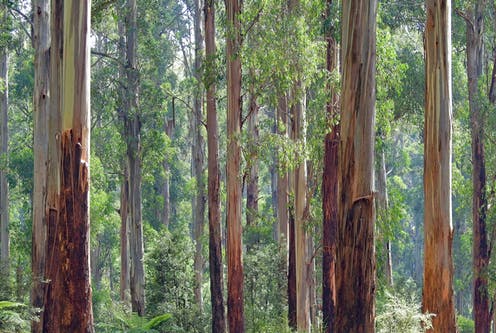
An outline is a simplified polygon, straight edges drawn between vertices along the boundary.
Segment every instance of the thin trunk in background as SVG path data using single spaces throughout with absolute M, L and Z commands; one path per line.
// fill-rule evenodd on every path
M 425 63 L 426 83 L 424 145 L 424 261 L 423 296 L 422 311 L 436 314 L 432 319 L 433 328 L 431 332 L 456 332 L 456 324 L 453 293 L 453 277 L 452 246 L 453 232 L 452 228 L 451 179 L 451 157 L 452 141 L 451 137 L 452 121 L 451 59 L 451 0 L 426 0 L 427 18 L 425 28 Z
M 322 244 L 323 251 L 322 258 L 322 311 L 324 332 L 329 333 L 333 332 L 335 318 L 336 296 L 335 275 L 336 251 L 336 238 L 338 218 L 338 165 L 339 143 L 339 124 L 337 118 L 339 114 L 338 103 L 338 94 L 329 82 L 327 88 L 330 94 L 330 98 L 327 102 L 326 108 L 329 126 L 330 131 L 326 135 L 324 141 L 324 165 L 322 183 L 322 209 L 323 213 Z M 337 43 L 334 37 L 335 27 L 330 25 L 331 19 L 329 16 L 331 12 L 332 0 L 327 0 L 325 18 L 330 26 L 326 27 L 326 40 L 327 44 L 326 55 L 326 64 L 329 75 L 337 70 L 338 62 L 338 50 Z
M 49 131 L 49 152 L 48 237 L 47 272 L 48 288 L 43 316 L 43 332 L 94 332 L 90 282 L 89 251 L 90 236 L 89 227 L 89 169 L 90 147 L 90 48 L 89 40 L 90 22 L 90 1 L 69 2 L 53 0 L 51 22 L 51 80 L 50 84 L 51 100 Z
M 248 124 L 248 135 L 250 142 L 249 154 L 247 159 L 248 169 L 246 195 L 246 223 L 247 227 L 256 227 L 258 216 L 258 201 L 259 189 L 258 185 L 259 175 L 259 169 L 257 151 L 259 142 L 258 117 L 259 107 L 257 103 L 256 97 L 253 84 L 250 84 L 249 101 L 249 109 L 247 118 Z M 247 245 L 247 249 L 259 242 L 258 231 L 252 229 L 252 233 L 255 239 L 251 239 Z M 255 76 L 254 70 L 250 68 L 250 75 Z
M 48 117 L 50 102 L 50 8 L 50 0 L 35 0 L 33 4 L 33 35 L 34 59 L 34 81 L 33 104 L 34 113 L 33 146 L 34 161 L 33 200 L 32 245 L 32 274 L 31 307 L 42 309 L 44 305 L 46 281 L 45 274 L 46 267 L 47 235 L 46 205 L 47 191 L 48 143 Z M 32 333 L 41 333 L 43 326 L 43 312 L 38 321 L 32 321 Z
M 483 71 L 483 36 L 485 0 L 477 0 L 474 5 L 467 9 L 464 16 L 466 20 L 466 44 L 467 66 L 468 89 L 472 147 L 472 183 L 473 187 L 472 206 L 473 228 L 473 297 L 475 333 L 490 333 L 490 313 L 487 268 L 489 264 L 489 248 L 486 222 L 487 214 L 486 178 L 484 132 L 484 117 L 481 110 L 479 88 L 479 81 Z
M 289 248 L 288 215 L 288 195 L 289 191 L 288 186 L 288 177 L 287 166 L 282 164 L 282 156 L 278 156 L 277 161 L 277 211 L 279 238 L 280 245 L 287 253 Z M 288 135 L 287 131 L 288 127 L 287 114 L 288 110 L 287 105 L 287 99 L 285 95 L 281 94 L 278 99 L 277 114 L 277 118 L 276 122 L 277 126 L 277 133 L 285 139 Z
M 201 312 L 203 309 L 203 299 L 202 295 L 203 275 L 204 266 L 202 252 L 202 239 L 204 232 L 205 210 L 206 200 L 204 174 L 205 146 L 205 142 L 202 133 L 202 120 L 203 90 L 201 84 L 201 60 L 203 48 L 203 42 L 201 32 L 201 7 L 200 0 L 195 0 L 193 8 L 194 14 L 194 42 L 195 48 L 193 74 L 197 82 L 195 92 L 193 105 L 192 124 L 193 126 L 192 131 L 193 135 L 192 146 L 192 164 L 196 187 L 194 211 L 194 229 L 193 233 L 195 242 L 195 253 L 194 260 L 195 282 L 194 293 L 196 303 Z
M 342 0 L 342 60 L 343 64 L 341 98 L 340 141 L 338 163 L 339 167 L 338 192 L 339 199 L 336 256 L 336 304 L 335 331 L 340 332 L 375 332 L 375 254 L 374 243 L 375 213 L 373 196 L 374 176 L 375 68 L 376 40 L 375 40 L 377 5 L 377 0 Z
M 8 73 L 8 51 L 7 47 L 0 47 L 0 125 L 1 129 L 0 134 L 0 274 L 3 275 L 3 281 L 8 281 L 10 273 L 10 257 L 9 222 L 8 182 L 7 177 L 8 153 L 8 143 L 9 139 L 8 132 L 8 108 L 9 104 L 8 95 L 8 86 L 9 82 Z M 0 5 L 0 13 L 3 23 L 4 28 L 7 23 L 8 15 L 7 9 L 4 5 Z
M 226 332 L 225 311 L 223 293 L 223 270 L 222 259 L 220 189 L 219 150 L 219 138 L 216 105 L 216 69 L 215 62 L 216 56 L 215 33 L 215 4 L 214 0 L 205 0 L 204 14 L 205 34 L 205 55 L 206 59 L 205 72 L 205 78 L 207 117 L 208 172 L 208 208 L 209 230 L 209 258 L 210 280 L 210 287 L 212 314 L 212 333 L 222 333 Z

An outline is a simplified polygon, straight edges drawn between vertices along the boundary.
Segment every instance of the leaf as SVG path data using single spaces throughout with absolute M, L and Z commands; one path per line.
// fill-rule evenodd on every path
M 155 317 L 150 320 L 144 327 L 146 329 L 153 329 L 157 327 L 161 324 L 165 322 L 166 322 L 172 318 L 172 315 L 168 313 L 167 314 L 163 314 Z

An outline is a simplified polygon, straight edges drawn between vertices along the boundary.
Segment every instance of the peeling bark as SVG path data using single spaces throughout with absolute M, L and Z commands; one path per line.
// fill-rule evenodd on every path
M 425 62 L 426 84 L 425 115 L 424 144 L 424 261 L 423 300 L 422 311 L 436 314 L 432 321 L 433 327 L 432 332 L 456 332 L 456 326 L 453 291 L 452 238 L 453 240 L 451 193 L 451 138 L 452 116 L 451 67 L 451 0 L 426 0 L 427 17 L 425 32 Z
M 338 200 L 339 200 L 336 257 L 336 312 L 335 331 L 340 332 L 374 332 L 375 302 L 375 253 L 374 244 L 375 212 L 373 196 L 374 162 L 375 84 L 375 41 L 377 1 L 369 0 L 350 1 L 344 0 L 342 6 L 342 57 L 343 65 L 341 99 L 340 141 L 338 162 L 339 167 Z

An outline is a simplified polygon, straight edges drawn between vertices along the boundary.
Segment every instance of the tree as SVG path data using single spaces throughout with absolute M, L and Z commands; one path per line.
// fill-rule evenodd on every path
M 195 256 L 194 261 L 196 282 L 195 287 L 195 298 L 198 306 L 202 311 L 203 307 L 202 289 L 203 281 L 203 272 L 204 266 L 202 252 L 202 238 L 204 231 L 205 211 L 206 197 L 205 192 L 204 169 L 205 141 L 202 134 L 202 129 L 203 125 L 202 120 L 203 90 L 201 84 L 201 60 L 203 49 L 203 44 L 201 32 L 201 0 L 194 0 L 193 8 L 194 32 L 194 60 L 193 73 L 196 83 L 194 94 L 193 111 L 191 115 L 193 139 L 192 142 L 192 167 L 196 184 L 196 192 L 194 200 L 194 224 Z
M 45 213 L 46 205 L 47 181 L 48 129 L 48 118 L 50 102 L 49 86 L 50 80 L 50 0 L 35 0 L 33 4 L 33 44 L 35 52 L 34 67 L 35 84 L 33 93 L 34 119 L 33 141 L 34 161 L 33 204 L 32 245 L 32 274 L 33 284 L 31 292 L 31 305 L 36 308 L 43 308 L 44 303 L 45 289 L 46 252 L 47 222 Z M 43 326 L 43 316 L 39 316 L 41 320 L 32 322 L 32 333 L 41 333 Z
M 452 283 L 453 275 L 452 254 L 451 185 L 451 136 L 452 114 L 451 67 L 451 0 L 426 0 L 427 18 L 425 28 L 425 62 L 426 84 L 424 144 L 424 266 L 423 291 L 423 302 L 422 311 L 436 314 L 432 321 L 434 332 L 456 332 L 456 327 Z
M 326 333 L 332 332 L 334 327 L 336 299 L 335 271 L 336 255 L 336 237 L 338 217 L 338 194 L 337 190 L 338 180 L 339 129 L 339 124 L 335 118 L 338 114 L 337 104 L 338 104 L 338 96 L 331 82 L 327 86 L 330 96 L 326 106 L 329 126 L 330 130 L 326 135 L 324 141 L 324 166 L 322 182 L 322 208 L 323 212 L 322 243 L 323 252 L 322 259 L 322 302 L 323 326 Z M 338 52 L 337 43 L 334 37 L 335 29 L 331 23 L 332 0 L 326 1 L 325 23 L 327 48 L 326 51 L 326 63 L 327 69 L 330 75 L 337 70 Z
M 241 202 L 240 162 L 241 156 L 240 136 L 241 132 L 241 53 L 241 24 L 240 20 L 241 10 L 241 3 L 237 0 L 226 0 L 226 7 L 227 28 L 226 37 L 227 81 L 227 178 L 227 253 L 228 259 L 227 263 L 228 271 L 228 318 L 229 332 L 244 332 L 243 298 L 243 272 L 242 249 Z
M 9 105 L 8 94 L 8 86 L 9 82 L 8 71 L 8 49 L 5 45 L 1 45 L 0 56 L 0 125 L 1 129 L 0 134 L 0 267 L 1 275 L 9 276 L 10 256 L 9 231 L 9 214 L 8 191 L 7 169 L 8 159 L 8 148 L 9 144 L 8 125 L 8 109 Z M 0 14 L 2 21 L 2 30 L 6 28 L 8 16 L 8 12 L 5 5 L 0 5 Z M 0 36 L 3 40 L 4 36 Z
M 129 216 L 130 276 L 130 286 L 132 311 L 138 313 L 138 315 L 143 316 L 145 311 L 145 288 L 143 230 L 141 203 L 142 199 L 141 184 L 142 171 L 141 166 L 142 153 L 141 150 L 141 123 L 138 103 L 139 91 L 139 75 L 137 65 L 137 7 L 136 0 L 127 0 L 125 34 L 126 32 L 126 64 L 125 68 L 126 78 L 126 92 L 122 117 L 124 122 L 124 137 L 126 144 L 127 165 L 129 173 Z
M 339 199 L 336 256 L 336 312 L 335 331 L 340 332 L 373 332 L 375 311 L 375 260 L 374 239 L 375 215 L 373 199 L 374 141 L 375 96 L 375 39 L 377 2 L 373 0 L 357 1 L 345 1 L 342 5 L 342 55 L 343 63 L 341 101 L 340 140 L 338 163 L 339 167 L 338 194 Z
M 49 160 L 47 210 L 48 231 L 47 244 L 47 278 L 49 282 L 43 316 L 43 332 L 94 332 L 91 296 L 89 257 L 89 208 L 90 106 L 90 46 L 89 42 L 90 20 L 90 1 L 75 2 L 54 0 L 51 7 L 51 35 L 50 110 L 48 154 Z
M 224 333 L 226 328 L 223 292 L 223 275 L 222 254 L 221 231 L 220 187 L 218 127 L 216 107 L 216 88 L 215 75 L 216 71 L 215 62 L 216 53 L 215 38 L 215 4 L 214 0 L 205 0 L 204 14 L 205 34 L 205 41 L 206 71 L 205 76 L 207 119 L 208 179 L 208 208 L 209 230 L 209 256 L 210 278 L 210 286 L 212 314 L 212 333 Z
M 457 11 L 466 21 L 466 48 L 469 106 L 472 147 L 472 184 L 473 188 L 472 201 L 473 235 L 473 288 L 474 310 L 475 332 L 490 332 L 490 317 L 488 283 L 486 272 L 489 264 L 490 252 L 486 226 L 487 208 L 486 179 L 484 133 L 484 118 L 481 110 L 479 88 L 479 82 L 483 69 L 483 42 L 484 12 L 486 1 L 478 0 L 464 12 Z

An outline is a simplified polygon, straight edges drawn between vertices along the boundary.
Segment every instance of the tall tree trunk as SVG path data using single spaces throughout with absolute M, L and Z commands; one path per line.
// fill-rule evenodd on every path
M 288 222 L 288 228 L 289 232 L 288 239 L 288 304 L 288 324 L 291 329 L 296 330 L 297 328 L 297 301 L 296 268 L 296 253 L 295 230 L 294 207 L 291 206 L 289 209 Z M 293 180 L 289 180 L 289 190 L 291 194 L 294 188 L 293 184 Z
M 376 195 L 377 212 L 378 216 L 382 219 L 382 223 L 386 225 L 390 223 L 388 210 L 389 208 L 389 202 L 387 188 L 387 180 L 385 158 L 385 152 L 383 151 L 378 152 L 379 158 L 377 173 L 377 197 Z M 392 266 L 391 247 L 391 243 L 386 231 L 386 233 L 383 237 L 384 264 L 384 271 L 383 271 L 386 283 L 389 287 L 393 286 Z
M 279 233 L 279 241 L 282 248 L 288 253 L 289 240 L 288 225 L 288 177 L 287 166 L 282 164 L 282 156 L 278 156 L 277 166 L 278 170 L 277 175 L 277 213 Z M 277 132 L 280 136 L 287 137 L 287 129 L 288 125 L 287 118 L 287 101 L 286 97 L 283 93 L 278 99 L 277 114 Z
M 427 18 L 425 32 L 425 64 L 426 82 L 424 148 L 424 267 L 423 290 L 423 311 L 436 314 L 432 321 L 433 325 L 433 332 L 456 332 L 456 326 L 452 284 L 453 280 L 452 248 L 451 183 L 451 138 L 452 116 L 451 67 L 451 0 L 426 0 Z
M 212 333 L 224 333 L 226 329 L 223 293 L 223 271 L 222 258 L 221 227 L 220 186 L 218 127 L 216 104 L 216 82 L 215 78 L 216 72 L 215 60 L 216 56 L 215 33 L 215 4 L 214 0 L 205 0 L 204 14 L 205 32 L 206 75 L 205 79 L 207 116 L 208 171 L 208 203 L 209 235 L 209 256 L 210 278 L 210 288 L 212 312 Z
M 336 238 L 338 218 L 338 194 L 337 190 L 338 182 L 339 127 L 339 124 L 336 119 L 339 113 L 338 105 L 338 96 L 335 90 L 328 84 L 328 88 L 330 95 L 326 108 L 330 131 L 325 137 L 324 142 L 324 164 L 322 184 L 322 208 L 323 212 L 322 245 L 323 250 L 322 261 L 322 302 L 323 324 L 324 332 L 329 333 L 333 332 L 335 318 L 336 296 L 335 275 L 336 251 Z M 326 35 L 327 48 L 326 53 L 326 64 L 328 72 L 331 73 L 337 70 L 338 60 L 338 54 L 337 43 L 334 37 L 335 27 L 329 26 Z M 326 13 L 326 21 L 330 22 L 330 15 L 332 4 L 332 0 L 327 0 Z
M 203 46 L 203 42 L 201 32 L 201 9 L 200 0 L 194 0 L 194 30 L 195 50 L 193 74 L 197 82 L 197 85 L 194 98 L 194 103 L 192 119 L 193 127 L 193 139 L 192 154 L 193 170 L 196 181 L 194 224 L 195 254 L 194 259 L 195 281 L 194 293 L 196 302 L 200 310 L 203 311 L 202 283 L 203 285 L 203 270 L 204 266 L 202 252 L 202 238 L 204 231 L 205 209 L 206 201 L 204 175 L 204 159 L 205 142 L 202 133 L 202 115 L 203 93 L 201 85 L 201 61 Z
M 121 165 L 122 174 L 120 200 L 120 217 L 121 221 L 120 230 L 120 256 L 121 260 L 120 281 L 120 300 L 128 306 L 130 303 L 130 245 L 129 241 L 130 229 L 130 215 L 129 200 L 130 196 L 129 191 L 129 171 L 126 160 Z M 119 43 L 118 47 L 119 61 L 119 79 L 121 83 L 118 96 L 119 100 L 119 106 L 123 109 L 127 106 L 126 71 L 125 67 L 126 59 L 126 48 L 124 18 L 119 15 L 118 20 Z M 121 116 L 125 119 L 125 111 L 121 110 Z M 120 11 L 120 5 L 116 3 L 116 10 Z M 120 134 L 125 138 L 125 131 Z
M 247 193 L 246 204 L 246 225 L 250 227 L 256 226 L 258 211 L 258 200 L 259 190 L 258 186 L 259 174 L 258 158 L 257 156 L 259 132 L 258 127 L 258 114 L 259 110 L 253 85 L 250 85 L 249 108 L 249 112 L 247 117 L 248 125 L 248 135 L 251 141 L 250 144 L 250 154 L 247 160 L 248 168 L 248 177 L 246 195 Z M 250 75 L 255 76 L 254 70 L 250 69 Z M 254 239 L 255 242 L 258 242 L 258 239 Z
M 33 43 L 35 55 L 34 64 L 34 91 L 33 95 L 34 117 L 33 149 L 34 157 L 33 206 L 32 239 L 32 275 L 31 304 L 33 308 L 43 309 L 44 303 L 46 282 L 45 273 L 46 266 L 47 236 L 46 204 L 47 194 L 48 140 L 48 118 L 50 102 L 49 86 L 50 80 L 50 0 L 35 0 L 33 4 Z M 43 326 L 43 312 L 38 321 L 32 321 L 32 333 L 41 333 Z
M 0 48 L 0 124 L 1 128 L 0 135 L 0 274 L 8 278 L 10 271 L 9 217 L 8 187 L 7 174 L 8 148 L 8 103 L 8 52 L 7 47 Z M 5 5 L 0 5 L 0 14 L 5 26 L 8 16 L 8 12 Z
M 310 314 L 309 291 L 307 277 L 307 234 L 305 226 L 305 216 L 304 212 L 307 204 L 307 173 L 306 162 L 304 159 L 296 168 L 294 172 L 295 182 L 294 202 L 295 212 L 295 247 L 296 271 L 297 327 L 298 331 L 308 332 L 310 329 Z M 294 123 L 293 140 L 301 143 L 305 146 L 305 127 L 304 102 L 299 99 L 292 107 L 292 111 Z M 301 89 L 301 85 L 295 89 Z M 296 92 L 293 96 L 297 95 Z
M 125 138 L 127 145 L 127 159 L 129 174 L 129 213 L 130 217 L 129 234 L 130 256 L 130 286 L 132 311 L 137 312 L 139 316 L 143 316 L 145 312 L 145 292 L 143 231 L 141 201 L 141 179 L 142 175 L 141 166 L 141 123 L 138 102 L 139 86 L 138 88 L 137 47 L 137 9 L 136 0 L 127 0 L 126 25 L 126 41 L 127 45 L 126 55 L 127 59 L 126 68 L 127 86 L 126 103 L 124 113 L 124 124 Z
M 227 142 L 228 146 L 227 153 L 227 230 L 228 282 L 228 314 L 229 332 L 233 333 L 244 332 L 243 295 L 242 229 L 241 222 L 241 195 L 240 168 L 241 148 L 240 144 L 241 124 L 241 60 L 240 56 L 241 48 L 241 25 L 240 21 L 241 9 L 241 4 L 239 0 L 226 0 L 227 34 L 226 42 L 227 74 Z
M 94 332 L 91 296 L 89 257 L 89 181 L 90 133 L 90 48 L 89 40 L 90 22 L 90 1 L 69 2 L 52 0 L 52 8 L 51 81 L 50 85 L 52 122 L 50 122 L 48 198 L 48 249 L 47 278 L 49 282 L 43 321 L 43 332 Z
M 472 8 L 468 9 L 466 13 L 467 20 L 466 25 L 466 43 L 468 88 L 472 146 L 472 162 L 473 168 L 472 172 L 473 194 L 472 200 L 473 232 L 473 267 L 474 281 L 473 288 L 475 332 L 490 333 L 489 298 L 488 283 L 486 271 L 489 263 L 489 251 L 486 224 L 487 209 L 486 188 L 486 178 L 484 144 L 484 119 L 480 108 L 479 79 L 482 74 L 483 34 L 483 14 L 486 1 L 478 0 Z
M 375 56 L 376 44 L 375 40 L 377 0 L 362 0 L 354 1 L 344 0 L 342 4 L 342 56 L 343 66 L 341 100 L 340 143 L 338 160 L 339 168 L 338 196 L 339 200 L 336 257 L 336 289 L 337 301 L 335 328 L 337 332 L 374 332 L 375 302 L 375 258 L 374 241 L 375 213 L 373 196 L 374 162 L 375 83 Z
M 171 171 L 169 161 L 169 156 L 165 156 L 163 163 L 164 173 L 165 173 L 163 186 L 162 193 L 164 201 L 162 216 L 162 224 L 168 228 L 170 221 L 171 208 L 170 197 L 170 176 L 171 178 L 170 171 Z M 165 118 L 165 124 L 164 129 L 166 134 L 170 140 L 172 140 L 174 129 L 175 123 L 174 114 L 172 119 Z
M 126 304 L 130 304 L 130 274 L 129 267 L 130 269 L 129 258 L 129 227 L 130 223 L 129 218 L 129 173 L 127 167 L 123 166 L 123 174 L 121 184 L 120 207 L 120 216 L 121 220 L 120 231 L 120 256 L 121 260 L 120 283 L 120 300 Z

